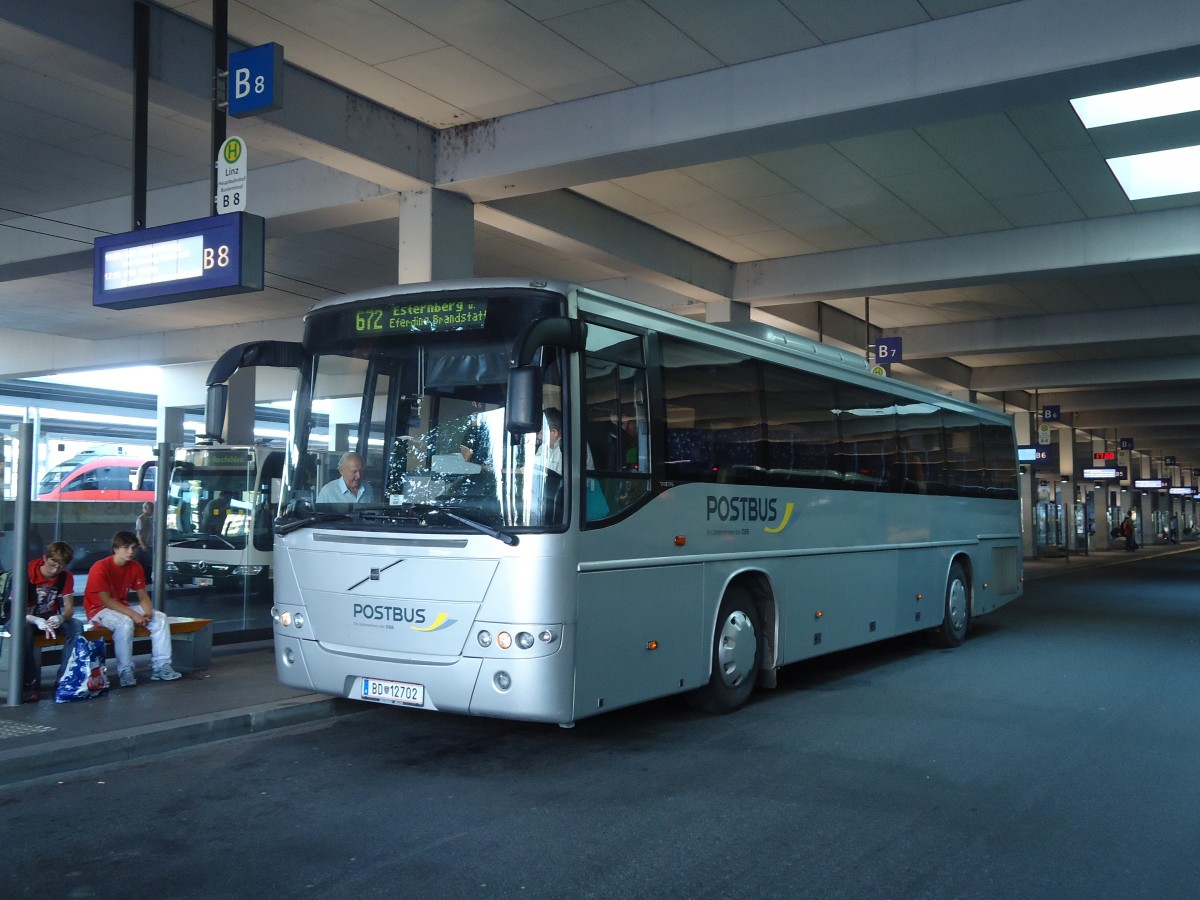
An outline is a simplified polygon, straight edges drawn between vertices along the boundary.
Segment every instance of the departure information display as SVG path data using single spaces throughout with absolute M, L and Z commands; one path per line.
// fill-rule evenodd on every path
M 488 303 L 485 299 L 460 300 L 438 302 L 398 303 L 349 310 L 345 315 L 343 333 L 347 336 L 372 336 L 478 330 L 486 326 Z
M 127 309 L 263 289 L 264 219 L 244 212 L 237 212 L 95 239 L 94 247 L 93 306 Z

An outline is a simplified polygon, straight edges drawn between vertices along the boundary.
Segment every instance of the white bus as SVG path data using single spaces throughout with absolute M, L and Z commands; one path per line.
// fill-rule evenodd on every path
M 284 463 L 284 450 L 260 444 L 251 446 L 222 445 L 187 447 L 177 450 L 168 491 L 166 568 L 168 584 L 207 588 L 240 589 L 247 578 L 252 588 L 267 588 L 271 575 L 274 533 L 272 521 L 279 499 Z
M 276 527 L 274 632 L 278 674 L 285 684 L 306 690 L 425 709 L 567 724 L 602 712 L 678 692 L 708 712 L 731 712 L 786 664 L 901 634 L 925 630 L 944 647 L 962 643 L 972 619 L 1018 597 L 1023 584 L 1017 469 L 1011 417 L 871 374 L 862 359 L 798 337 L 760 329 L 757 336 L 681 318 L 582 287 L 544 282 L 481 280 L 393 287 L 320 302 L 307 316 L 303 341 L 244 344 L 226 353 L 210 372 L 208 431 L 219 433 L 228 376 L 244 365 L 296 366 L 299 371 L 289 460 Z M 329 414 L 334 450 L 355 450 L 364 459 L 364 498 L 355 505 L 321 503 L 311 454 L 332 438 L 317 427 Z

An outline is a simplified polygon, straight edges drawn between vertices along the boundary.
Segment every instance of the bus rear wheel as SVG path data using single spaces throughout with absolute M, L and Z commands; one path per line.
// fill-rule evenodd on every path
M 946 589 L 943 622 L 929 634 L 935 647 L 953 648 L 962 644 L 968 632 L 970 619 L 969 610 L 970 587 L 966 572 L 960 563 L 955 563 L 951 566 Z
M 716 623 L 712 653 L 712 670 L 708 684 L 688 695 L 687 700 L 692 708 L 711 714 L 724 714 L 737 710 L 746 703 L 756 683 L 763 653 L 762 627 L 759 612 L 748 591 L 738 586 L 728 590 L 722 602 Z

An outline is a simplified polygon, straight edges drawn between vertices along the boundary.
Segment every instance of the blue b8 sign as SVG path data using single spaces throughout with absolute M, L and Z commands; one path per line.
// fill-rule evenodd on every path
M 230 116 L 241 117 L 281 108 L 283 104 L 283 94 L 284 51 L 281 44 L 270 43 L 230 54 L 227 95 L 227 111 Z

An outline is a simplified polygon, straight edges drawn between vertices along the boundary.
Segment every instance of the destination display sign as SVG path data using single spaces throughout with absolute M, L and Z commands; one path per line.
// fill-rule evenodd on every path
M 93 282 L 93 306 L 128 309 L 264 289 L 264 218 L 243 212 L 238 212 L 97 238 L 94 243 Z
M 1171 488 L 1171 479 L 1136 479 L 1133 486 L 1137 489 L 1153 490 Z
M 239 468 L 244 467 L 248 464 L 249 454 L 246 450 L 212 450 L 197 455 L 200 465 L 211 467 L 230 467 Z
M 348 336 L 373 336 L 479 330 L 486 326 L 488 303 L 484 298 L 429 302 L 384 304 L 372 307 L 360 307 L 346 311 L 343 323 L 343 335 Z
M 1112 468 L 1083 468 L 1083 481 L 1117 480 L 1122 479 L 1126 477 L 1126 470 L 1122 467 L 1116 467 Z

